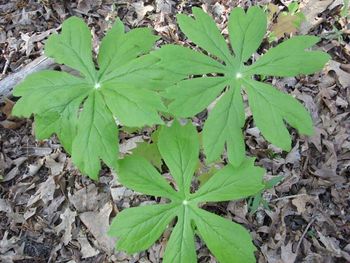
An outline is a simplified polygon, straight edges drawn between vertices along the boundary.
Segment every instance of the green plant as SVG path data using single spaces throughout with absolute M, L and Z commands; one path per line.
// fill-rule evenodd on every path
M 343 0 L 343 6 L 341 10 L 341 16 L 345 18 L 347 18 L 349 15 L 349 0 Z
M 147 249 L 159 238 L 168 225 L 175 224 L 164 255 L 164 262 L 196 262 L 194 235 L 201 237 L 215 257 L 221 262 L 255 262 L 254 247 L 249 233 L 241 226 L 201 208 L 205 202 L 218 202 L 243 198 L 253 195 L 251 210 L 255 210 L 260 203 L 263 190 L 276 184 L 280 178 L 263 183 L 262 178 L 264 170 L 254 166 L 254 160 L 246 158 L 242 129 L 245 123 L 245 115 L 242 91 L 246 91 L 255 123 L 267 140 L 285 150 L 290 150 L 291 140 L 285 122 L 298 129 L 301 134 L 312 134 L 312 119 L 302 105 L 294 98 L 257 79 L 267 80 L 266 76 L 292 76 L 312 73 L 321 69 L 330 57 L 326 53 L 319 51 L 305 51 L 318 42 L 319 38 L 311 36 L 300 36 L 292 38 L 269 50 L 256 61 L 250 59 L 259 47 L 266 33 L 266 16 L 260 8 L 254 7 L 245 12 L 242 8 L 235 8 L 230 15 L 229 26 L 230 49 L 212 19 L 200 9 L 193 8 L 194 19 L 178 14 L 178 22 L 183 32 L 204 51 L 199 52 L 181 46 L 167 45 L 154 52 L 150 52 L 157 38 L 148 28 L 133 29 L 125 34 L 123 24 L 119 19 L 102 40 L 95 63 L 93 58 L 90 30 L 83 21 L 74 16 L 63 23 L 61 34 L 52 35 L 46 43 L 45 54 L 75 70 L 72 74 L 55 71 L 44 71 L 31 75 L 15 88 L 14 95 L 21 97 L 13 109 L 13 115 L 28 117 L 34 114 L 36 135 L 40 140 L 56 134 L 78 168 L 93 179 L 97 179 L 102 162 L 117 170 L 120 182 L 138 192 L 163 197 L 171 202 L 163 204 L 126 209 L 117 214 L 110 227 L 110 235 L 118 237 L 117 248 L 132 253 Z M 133 128 L 163 123 L 160 112 L 173 114 L 177 117 L 191 117 L 200 112 L 213 102 L 217 103 L 205 123 L 203 131 L 203 147 L 207 162 L 212 162 L 219 158 L 226 145 L 229 164 L 217 172 L 215 166 L 200 178 L 201 186 L 195 193 L 191 192 L 191 181 L 197 167 L 200 148 L 198 134 L 192 123 L 182 127 L 176 120 L 170 128 L 163 127 L 151 137 L 152 143 L 144 143 L 133 151 L 133 155 L 118 161 L 118 123 L 122 124 L 125 131 L 134 132 Z M 174 188 L 161 175 L 154 166 L 161 170 L 163 166 L 162 158 L 175 181 Z M 162 102 L 159 91 L 171 102 L 167 109 Z M 295 4 L 289 7 L 295 13 L 298 8 Z
M 164 46 L 154 54 L 159 57 L 171 72 L 191 76 L 166 89 L 164 96 L 173 101 L 169 104 L 169 111 L 179 117 L 190 117 L 202 111 L 219 96 L 220 97 L 205 123 L 203 131 L 203 146 L 207 162 L 212 162 L 219 158 L 226 143 L 228 159 L 231 163 L 237 166 L 241 164 L 245 157 L 245 146 L 242 131 L 245 121 L 245 113 L 241 93 L 242 89 L 247 93 L 249 103 L 256 125 L 267 140 L 284 150 L 291 150 L 291 138 L 284 120 L 303 134 L 312 134 L 313 130 L 311 117 L 302 105 L 294 98 L 276 89 L 269 84 L 260 82 L 254 79 L 255 75 L 278 76 L 282 77 L 303 74 L 309 74 L 320 70 L 329 59 L 329 55 L 320 51 L 304 51 L 317 43 L 319 38 L 312 36 L 297 36 L 289 39 L 268 51 L 255 62 L 250 64 L 249 59 L 260 45 L 266 32 L 266 14 L 258 7 L 248 8 L 247 14 L 242 8 L 234 8 L 228 21 L 228 28 L 232 52 L 210 16 L 198 8 L 193 8 L 194 19 L 180 13 L 177 18 L 180 27 L 187 37 L 206 52 L 200 52 L 180 46 L 172 45 Z M 195 77 L 199 75 L 206 75 L 202 77 Z
M 332 27 L 332 30 L 328 32 L 322 34 L 325 39 L 332 40 L 336 40 L 340 43 L 338 44 L 346 44 L 345 40 L 344 42 L 344 37 L 345 33 L 343 29 L 339 30 L 334 24 Z
M 153 165 L 159 169 L 161 169 L 162 163 L 162 159 L 159 152 L 157 145 L 158 138 L 160 129 L 156 129 L 151 136 L 152 143 L 146 142 L 142 142 L 137 144 L 137 146 L 132 152 L 133 155 L 135 155 L 143 157 Z
M 118 237 L 117 249 L 133 253 L 149 248 L 161 235 L 174 218 L 178 219 L 168 242 L 162 262 L 196 262 L 194 235 L 195 233 L 201 237 L 215 257 L 221 262 L 235 263 L 248 262 L 255 262 L 254 249 L 250 235 L 243 227 L 219 216 L 208 212 L 197 206 L 206 202 L 217 202 L 243 198 L 256 193 L 264 187 L 262 180 L 264 170 L 253 165 L 254 160 L 246 158 L 238 168 L 228 165 L 215 174 L 195 193 L 190 193 L 191 180 L 198 163 L 199 149 L 199 141 L 197 132 L 191 123 L 181 127 L 176 121 L 170 128 L 163 127 L 159 135 L 158 148 L 176 183 L 176 192 L 150 163 L 140 156 L 130 156 L 120 161 L 118 174 L 120 182 L 133 190 L 150 195 L 161 196 L 171 200 L 171 203 L 152 205 L 126 209 L 116 215 L 111 225 L 109 235 Z
M 250 214 L 255 214 L 261 204 L 264 208 L 268 210 L 270 210 L 269 204 L 263 197 L 263 193 L 265 190 L 273 188 L 276 185 L 284 179 L 284 177 L 282 176 L 277 176 L 265 182 L 264 183 L 264 188 L 261 190 L 255 195 L 249 198 L 248 201 Z
M 297 18 L 294 22 L 296 27 L 298 28 L 300 27 L 302 22 L 307 19 L 306 18 L 305 16 L 300 10 L 300 3 L 299 5 L 298 1 L 292 1 L 288 6 L 288 12 L 285 13 L 292 16 L 296 16 Z
M 78 71 L 79 76 L 57 71 L 43 71 L 32 75 L 27 78 L 14 89 L 14 96 L 22 96 L 14 107 L 13 115 L 28 117 L 35 114 L 35 130 L 37 138 L 44 139 L 56 133 L 65 149 L 72 155 L 73 163 L 85 174 L 94 179 L 98 179 L 98 173 L 101 167 L 100 158 L 110 167 L 115 168 L 118 158 L 118 129 L 115 118 L 125 126 L 136 127 L 163 123 L 158 111 L 167 111 L 158 93 L 152 90 L 170 84 L 169 79 L 176 75 L 164 75 L 162 69 L 155 67 L 159 59 L 150 55 L 142 55 L 149 52 L 158 38 L 152 34 L 150 28 L 138 28 L 125 33 L 123 23 L 118 19 L 115 24 L 102 40 L 97 58 L 98 70 L 94 64 L 92 55 L 90 30 L 80 18 L 72 17 L 63 23 L 61 34 L 51 35 L 45 46 L 45 54 L 59 63 L 64 64 Z
M 268 26 L 271 32 L 268 33 L 268 39 L 270 43 L 284 37 L 285 34 L 290 35 L 288 34 L 296 33 L 300 27 L 302 22 L 306 19 L 304 14 L 299 10 L 299 5 L 298 1 L 292 1 L 287 7 L 287 11 L 279 12 L 279 6 L 274 4 L 270 3 L 266 6 L 266 11 L 268 11 L 268 16 L 269 26 Z

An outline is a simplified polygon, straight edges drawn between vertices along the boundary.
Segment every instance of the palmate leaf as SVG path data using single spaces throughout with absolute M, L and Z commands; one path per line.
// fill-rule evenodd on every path
M 187 78 L 168 88 L 162 94 L 172 101 L 168 107 L 170 112 L 179 117 L 191 117 L 205 109 L 219 96 L 221 96 L 209 115 L 203 129 L 203 147 L 208 162 L 212 162 L 219 158 L 226 144 L 227 154 L 230 163 L 236 166 L 240 165 L 244 159 L 245 153 L 245 146 L 242 131 L 245 121 L 244 109 L 241 94 L 242 90 L 248 94 L 248 101 L 253 113 L 253 117 L 256 125 L 267 140 L 284 150 L 291 150 L 291 140 L 285 122 L 298 129 L 300 133 L 308 135 L 313 133 L 311 116 L 297 100 L 267 84 L 253 81 L 255 75 L 280 76 L 295 76 L 299 74 L 308 74 L 321 70 L 329 59 L 329 55 L 320 51 L 311 51 L 307 50 L 318 42 L 319 38 L 312 36 L 296 36 L 272 48 L 263 55 L 254 63 L 248 66 L 247 62 L 252 55 L 260 46 L 266 32 L 267 17 L 263 10 L 258 7 L 250 7 L 246 13 L 242 8 L 236 8 L 232 10 L 228 23 L 229 39 L 233 54 L 218 29 L 213 19 L 199 8 L 193 8 L 193 18 L 180 14 L 177 17 L 180 28 L 190 40 L 206 51 L 209 55 L 183 47 L 172 45 L 164 46 L 153 54 L 161 58 L 161 64 L 167 65 L 168 69 L 177 74 L 187 74 Z
M 175 74 L 164 74 L 164 70 L 157 66 L 159 58 L 148 54 L 158 37 L 154 36 L 149 28 L 138 28 L 125 33 L 123 23 L 118 19 L 115 24 L 102 40 L 98 57 L 98 70 L 94 65 L 92 55 L 91 35 L 88 27 L 82 20 L 74 16 L 64 22 L 61 33 L 50 36 L 45 46 L 45 54 L 59 62 L 79 71 L 79 77 L 63 72 L 53 71 L 43 71 L 32 75 L 27 78 L 14 89 L 14 96 L 22 96 L 14 107 L 13 114 L 18 116 L 29 117 L 31 113 L 35 115 L 35 129 L 38 139 L 45 139 L 56 133 L 67 152 L 71 153 L 74 164 L 85 174 L 92 178 L 97 180 L 101 159 L 110 167 L 115 168 L 118 158 L 118 129 L 115 123 L 115 117 L 124 125 L 131 127 L 158 124 L 163 123 L 158 112 L 166 110 L 158 93 L 154 91 L 168 85 L 179 77 Z
M 199 140 L 197 132 L 192 123 L 182 127 L 176 120 L 170 128 L 163 127 L 159 136 L 158 147 L 163 159 L 176 183 L 176 191 L 156 169 L 143 158 L 138 156 L 129 156 L 120 161 L 118 172 L 119 180 L 122 184 L 136 191 L 150 195 L 161 196 L 171 200 L 171 203 L 125 209 L 114 218 L 109 231 L 110 235 L 118 238 L 116 249 L 132 253 L 147 249 L 160 237 L 162 233 L 175 217 L 177 220 L 167 244 L 163 259 L 164 263 L 191 263 L 196 262 L 196 255 L 194 239 L 194 233 L 202 238 L 212 253 L 220 262 L 227 263 L 255 262 L 254 252 L 255 248 L 248 232 L 241 226 L 231 221 L 205 211 L 199 205 L 206 202 L 226 201 L 234 199 L 240 199 L 255 194 L 263 189 L 262 177 L 265 171 L 261 168 L 254 167 L 253 160 L 243 160 L 241 166 L 237 167 L 229 165 L 216 173 L 194 194 L 190 193 L 191 180 L 196 169 L 199 155 Z

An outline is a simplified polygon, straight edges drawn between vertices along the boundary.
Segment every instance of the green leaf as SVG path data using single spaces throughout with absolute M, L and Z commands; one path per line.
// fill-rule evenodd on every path
M 189 213 L 190 213 L 189 209 L 185 207 L 181 207 L 179 210 L 178 219 L 177 223 L 173 230 L 168 242 L 163 258 L 163 262 L 166 263 L 181 262 L 192 263 L 196 263 L 196 253 L 194 239 L 194 233 L 191 224 L 191 219 Z
M 201 173 L 198 177 L 199 182 L 200 186 L 202 186 L 217 172 L 218 168 L 214 165 L 212 166 L 211 166 L 207 172 Z
M 132 30 L 127 33 L 124 33 L 124 27 L 122 23 L 118 18 L 113 28 L 108 32 L 104 38 L 101 43 L 98 61 L 100 68 L 99 74 L 102 76 L 107 73 L 114 71 L 118 68 L 123 66 L 131 60 L 136 58 L 140 55 L 144 54 L 150 51 L 158 37 L 154 36 L 149 28 L 139 28 Z
M 92 58 L 92 51 L 91 34 L 89 29 L 82 19 L 76 17 L 72 17 L 63 22 L 62 31 L 60 35 L 56 34 L 50 36 L 45 45 L 45 55 L 54 58 L 57 63 L 64 64 L 78 71 L 92 84 L 96 76 L 95 67 Z
M 67 151 L 67 152 L 72 153 L 72 144 L 77 132 L 78 112 L 81 101 L 83 97 L 79 97 L 57 111 L 49 111 L 35 116 L 35 127 L 36 137 L 39 139 L 45 139 L 49 138 L 52 134 L 56 132 L 62 144 Z
M 254 167 L 254 160 L 245 159 L 240 166 L 236 168 L 230 164 L 226 166 L 210 178 L 192 197 L 193 201 L 199 202 L 208 201 L 213 202 L 226 201 L 234 199 L 239 199 L 244 198 L 255 193 L 264 188 L 264 186 L 262 182 L 262 178 L 264 174 L 264 170 L 262 168 Z
M 343 6 L 341 10 L 341 13 L 340 13 L 342 17 L 346 17 L 349 16 L 349 0 L 343 0 L 344 4 L 343 2 Z
M 77 77 L 64 72 L 52 71 L 44 71 L 30 75 L 14 89 L 14 96 L 21 96 L 13 110 L 13 115 L 27 117 L 34 113 L 35 121 L 35 131 L 39 139 L 44 139 L 56 133 L 66 151 L 72 155 L 73 162 L 81 172 L 97 180 L 102 161 L 112 168 L 117 168 L 118 153 L 118 131 L 116 119 L 124 125 L 135 127 L 164 123 L 158 113 L 167 110 L 163 104 L 159 94 L 155 91 L 174 84 L 180 78 L 184 76 L 180 74 L 169 74 L 160 64 L 160 59 L 150 54 L 144 55 L 150 51 L 158 37 L 154 36 L 149 28 L 140 28 L 124 33 L 124 26 L 119 19 L 102 40 L 97 60 L 99 64 L 99 70 L 94 66 L 91 48 L 91 32 L 82 19 L 73 17 L 66 20 L 63 24 L 61 33 L 50 36 L 45 46 L 45 55 L 54 58 L 56 62 L 65 64 L 79 72 L 82 77 Z
M 154 52 L 154 56 L 160 59 L 159 65 L 166 66 L 168 70 L 177 76 L 186 75 L 174 85 L 168 87 L 161 95 L 170 100 L 169 111 L 177 117 L 192 117 L 206 109 L 212 102 L 216 102 L 208 117 L 203 130 L 203 144 L 207 162 L 213 162 L 219 158 L 226 146 L 228 161 L 238 167 L 244 159 L 245 146 L 241 129 L 244 127 L 245 117 L 241 91 L 252 93 L 252 88 L 245 83 L 257 79 L 255 75 L 274 76 L 294 76 L 300 74 L 310 74 L 321 70 L 330 57 L 325 52 L 308 50 L 320 40 L 313 36 L 298 36 L 290 39 L 269 50 L 256 61 L 246 63 L 261 44 L 266 32 L 267 16 L 260 7 L 251 7 L 246 12 L 241 8 L 234 8 L 229 18 L 228 25 L 230 43 L 233 51 L 232 55 L 225 41 L 209 15 L 197 8 L 193 8 L 193 19 L 182 14 L 177 17 L 181 29 L 187 37 L 204 50 L 199 49 L 195 51 L 181 46 L 167 45 Z M 301 109 L 300 104 L 286 95 L 274 95 L 277 91 L 272 94 L 269 89 L 268 93 L 276 98 L 267 98 L 267 103 L 256 105 L 261 101 L 261 97 L 254 94 L 250 96 L 249 103 L 253 103 L 253 117 L 258 119 L 255 123 L 259 126 L 266 126 L 269 132 L 261 131 L 266 139 L 286 150 L 290 148 L 290 138 L 289 133 L 283 122 L 284 119 L 293 127 L 298 129 L 301 134 L 311 134 L 311 119 L 306 110 Z M 277 97 L 282 98 L 282 102 L 274 103 Z M 260 123 L 266 119 L 268 123 Z M 293 101 L 290 105 L 285 102 Z
M 320 51 L 305 51 L 305 49 L 309 48 L 319 42 L 319 38 L 314 36 L 297 36 L 285 41 L 271 49 L 256 62 L 246 69 L 245 73 L 262 75 L 287 77 L 294 76 L 301 74 L 310 74 L 321 70 L 330 58 L 330 56 L 324 52 Z
M 225 142 L 226 142 L 228 157 L 230 162 L 234 165 L 240 165 L 245 155 L 245 146 L 242 131 L 245 121 L 245 117 L 242 98 L 240 92 L 240 88 L 238 88 L 228 90 L 218 102 L 210 114 L 204 126 L 203 133 L 203 147 L 207 158 L 207 162 L 212 162 L 218 160 L 224 148 Z
M 269 206 L 267 202 L 263 197 L 263 191 L 264 190 L 260 191 L 254 196 L 250 197 L 248 201 L 250 214 L 254 214 L 258 209 L 261 204 L 263 204 L 268 210 L 269 208 Z M 284 176 L 277 176 L 263 183 L 265 184 L 264 189 L 270 189 L 272 188 L 285 178 Z
M 133 155 L 142 157 L 149 161 L 150 162 L 156 167 L 160 170 L 162 165 L 162 159 L 157 146 L 156 143 L 140 142 L 142 143 L 138 143 L 136 148 L 132 151 Z
M 57 111 L 50 111 L 46 113 L 41 114 L 43 115 L 38 115 L 34 118 L 36 119 L 35 124 L 36 137 L 40 140 L 43 140 L 49 138 L 55 131 L 59 129 L 60 115 Z M 73 133 L 74 137 L 75 133 Z
M 109 235 L 119 237 L 116 248 L 119 250 L 124 250 L 130 254 L 147 249 L 160 237 L 171 220 L 175 217 L 177 208 L 174 204 L 166 204 L 162 205 L 152 205 L 141 207 L 126 209 L 119 213 L 110 226 Z
M 239 225 L 198 208 L 198 203 L 242 198 L 256 193 L 264 187 L 262 183 L 263 169 L 254 167 L 253 160 L 244 160 L 242 166 L 236 168 L 229 165 L 216 173 L 199 189 L 197 193 L 191 194 L 189 188 L 198 159 L 199 141 L 195 128 L 190 123 L 184 126 L 175 121 L 171 127 L 163 127 L 160 132 L 158 144 L 161 154 L 180 190 L 176 193 L 158 172 L 142 158 L 134 156 L 128 157 L 121 161 L 118 173 L 120 181 L 127 186 L 139 192 L 147 194 L 161 195 L 171 201 L 164 205 L 154 205 L 125 209 L 114 218 L 109 232 L 111 236 L 118 238 L 117 249 L 133 253 L 146 249 L 152 245 L 159 237 L 173 218 L 178 218 L 168 241 L 162 262 L 183 263 L 196 263 L 196 253 L 194 237 L 196 227 L 200 236 L 205 242 L 218 261 L 225 263 L 238 262 L 255 262 L 254 254 L 255 248 L 248 232 Z
M 175 191 L 169 184 L 148 161 L 141 157 L 137 156 L 131 156 L 119 161 L 119 166 L 118 170 L 119 174 L 119 179 L 122 184 L 138 192 L 142 192 L 149 195 L 159 196 L 163 196 L 171 199 L 172 198 L 176 199 L 177 195 Z
M 283 176 L 278 176 L 274 177 L 271 179 L 265 182 L 265 189 L 270 189 L 272 188 L 280 182 L 286 177 Z
M 256 262 L 254 252 L 256 249 L 252 243 L 249 233 L 241 226 L 226 219 L 197 208 L 192 210 L 195 216 L 194 219 L 201 237 L 205 242 L 207 246 L 217 259 L 220 262 L 235 263 L 248 262 Z
M 191 123 L 189 123 L 183 127 L 175 120 L 171 128 L 163 128 L 160 133 L 159 137 L 158 148 L 165 162 L 171 171 L 172 175 L 176 181 L 180 193 L 186 196 L 190 186 L 192 176 L 198 164 L 199 148 L 199 143 L 197 131 Z
M 192 116 L 196 114 L 208 106 L 217 96 L 225 87 L 228 82 L 227 78 L 209 77 L 207 78 L 197 78 L 179 82 L 174 88 L 170 88 L 168 93 L 164 95 L 169 99 L 173 99 L 174 101 L 168 105 L 169 111 L 179 117 L 188 117 Z
M 300 133 L 311 135 L 313 134 L 312 121 L 310 115 L 302 105 L 297 100 L 290 96 L 277 90 L 270 85 L 255 81 L 250 80 L 245 82 L 244 85 L 248 94 L 249 104 L 253 114 L 255 123 L 264 136 L 266 138 L 274 144 L 285 150 L 290 150 L 291 146 L 291 139 L 283 120 L 286 120 L 289 124 L 298 129 Z M 263 114 L 266 112 L 271 112 L 271 115 Z
M 125 126 L 134 127 L 157 124 L 162 124 L 163 122 L 158 113 L 158 111 L 166 111 L 166 109 L 158 95 L 153 91 L 145 89 L 141 89 L 130 86 L 114 85 L 106 84 L 102 90 L 106 103 L 115 116 L 118 116 L 119 121 Z
M 119 67 L 112 71 L 107 73 L 100 77 L 100 82 L 104 82 L 105 84 L 118 86 L 119 85 L 132 85 L 136 87 L 153 90 L 161 90 L 165 88 L 174 84 L 175 82 L 184 77 L 184 75 L 179 73 L 171 72 L 161 63 L 159 58 L 155 54 L 157 53 L 149 53 L 151 54 L 138 57 L 134 59 L 123 65 L 123 67 Z
M 236 8 L 231 12 L 228 26 L 231 45 L 235 53 L 236 59 L 239 62 L 246 62 L 257 49 L 260 45 L 263 39 L 266 32 L 267 24 L 267 20 L 266 16 L 264 12 L 261 8 L 257 7 L 252 7 L 248 9 L 247 13 L 241 8 Z
M 292 2 L 286 7 L 288 8 L 288 12 L 292 13 L 293 14 L 297 13 L 299 8 L 299 4 L 298 1 L 294 1 L 296 2 Z
M 97 92 L 93 92 L 87 99 L 84 104 L 84 108 L 79 117 L 77 127 L 77 134 L 73 143 L 72 156 L 73 161 L 83 173 L 88 175 L 93 179 L 98 180 L 98 173 L 101 167 L 100 160 L 101 159 L 110 167 L 115 168 L 118 160 L 118 130 L 115 124 L 113 116 L 109 109 L 106 107 L 101 93 Z
M 28 76 L 27 78 L 16 87 L 13 93 L 14 96 L 23 96 L 15 105 L 12 112 L 13 115 L 25 117 L 29 117 L 32 113 L 37 114 L 41 114 L 53 111 L 60 111 L 69 105 L 69 103 L 79 98 L 81 102 L 88 94 L 91 90 L 88 84 L 82 79 L 73 76 L 65 72 L 51 71 L 46 70 Z
M 259 191 L 255 196 L 249 198 L 248 203 L 249 204 L 248 208 L 250 212 L 250 214 L 255 214 L 257 211 L 263 199 L 262 200 L 263 191 Z
M 276 176 L 269 180 L 264 182 L 265 185 L 263 190 L 262 190 L 254 196 L 250 197 L 248 201 L 249 207 L 249 213 L 251 214 L 255 214 L 261 204 L 266 208 L 269 210 L 270 210 L 268 202 L 263 198 L 263 194 L 265 189 L 270 189 L 280 182 L 285 178 L 282 174 L 281 176 Z
M 172 74 L 177 74 L 183 78 L 190 74 L 196 75 L 209 73 L 213 72 L 218 73 L 225 73 L 225 66 L 213 59 L 203 54 L 187 48 L 179 46 L 173 45 L 165 45 L 158 50 L 152 53 L 154 56 L 161 60 L 159 63 L 159 66 L 166 67 L 168 71 L 174 73 Z
M 207 14 L 203 12 L 201 8 L 193 7 L 192 12 L 195 19 L 192 19 L 185 15 L 181 14 L 177 15 L 177 20 L 180 27 L 187 37 L 199 46 L 206 50 L 210 53 L 223 61 L 227 64 L 230 64 L 231 60 L 231 55 L 224 38 L 220 33 L 215 23 L 211 17 Z

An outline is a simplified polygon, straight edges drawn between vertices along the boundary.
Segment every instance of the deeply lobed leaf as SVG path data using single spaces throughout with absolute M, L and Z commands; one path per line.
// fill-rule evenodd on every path
M 320 40 L 313 36 L 296 36 L 270 49 L 255 62 L 250 65 L 246 63 L 260 46 L 266 32 L 267 20 L 266 15 L 260 7 L 251 7 L 246 12 L 241 8 L 232 9 L 228 23 L 229 37 L 232 53 L 211 17 L 199 8 L 193 8 L 193 18 L 183 15 L 178 15 L 178 22 L 181 29 L 189 39 L 208 53 L 203 53 L 179 46 L 172 45 L 163 47 L 154 54 L 176 74 L 187 74 L 187 77 L 167 89 L 164 96 L 171 100 L 169 107 L 170 112 L 179 117 L 191 117 L 207 108 L 213 101 L 217 102 L 209 114 L 203 130 L 203 147 L 208 162 L 212 162 L 218 159 L 226 146 L 228 159 L 234 166 L 239 166 L 244 159 L 245 151 L 245 146 L 242 133 L 245 121 L 241 90 L 247 93 L 249 102 L 255 123 L 267 140 L 285 150 L 289 150 L 291 146 L 290 134 L 284 124 L 284 120 L 303 134 L 309 135 L 312 131 L 312 121 L 310 115 L 297 100 L 277 90 L 271 91 L 270 85 L 253 81 L 255 75 L 282 76 L 294 76 L 300 74 L 309 74 L 321 70 L 329 59 L 329 55 L 320 51 L 307 51 Z M 201 77 L 197 75 L 206 75 Z
M 171 171 L 174 178 L 177 184 L 179 192 L 183 198 L 188 197 L 189 188 L 191 183 L 192 176 L 198 165 L 199 147 L 198 133 L 190 123 L 183 127 L 182 127 L 176 120 L 171 129 L 162 129 L 159 136 L 158 149 L 163 159 Z
M 288 131 L 284 124 L 284 120 L 304 134 L 309 135 L 313 133 L 312 121 L 311 117 L 301 103 L 300 103 L 292 97 L 277 90 L 270 85 L 252 80 L 246 80 L 243 84 L 246 88 L 251 109 L 255 118 L 255 122 L 264 136 L 271 142 L 285 150 L 291 150 L 291 139 Z M 272 113 L 269 115 L 263 113 L 267 111 Z
M 253 64 L 246 69 L 244 73 L 263 75 L 287 77 L 294 76 L 301 74 L 310 74 L 321 70 L 330 58 L 329 54 L 319 51 L 306 51 L 304 50 L 310 48 L 317 43 L 320 39 L 314 36 L 296 36 L 283 42 L 277 46 L 271 49 Z
M 200 209 L 194 209 L 192 210 L 193 217 L 200 235 L 219 262 L 228 263 L 256 262 L 254 252 L 256 249 L 252 243 L 249 233 L 240 225 L 218 216 Z
M 176 183 L 173 189 L 160 174 L 143 158 L 136 156 L 131 156 L 121 160 L 118 172 L 120 182 L 136 191 L 151 195 L 162 196 L 171 200 L 169 204 L 147 206 L 127 209 L 118 214 L 113 221 L 109 231 L 110 235 L 118 238 L 116 248 L 132 253 L 146 249 L 152 245 L 160 236 L 172 219 L 177 218 L 176 222 L 164 253 L 163 262 L 182 263 L 191 263 L 196 262 L 194 236 L 195 232 L 203 239 L 215 257 L 221 262 L 227 263 L 236 262 L 255 262 L 254 253 L 255 249 L 249 234 L 242 226 L 200 209 L 197 204 L 215 201 L 224 201 L 243 198 L 255 194 L 263 189 L 264 185 L 262 183 L 263 169 L 254 167 L 253 160 L 244 160 L 242 165 L 237 168 L 231 165 L 226 167 L 215 174 L 195 193 L 191 195 L 189 187 L 198 162 L 199 140 L 196 130 L 193 125 L 189 124 L 182 126 L 176 122 L 169 128 L 164 127 L 159 134 L 158 148 Z
M 93 84 L 96 77 L 96 72 L 92 57 L 92 50 L 91 34 L 89 29 L 86 25 L 83 20 L 76 17 L 71 17 L 64 22 L 62 26 L 62 31 L 60 35 L 55 34 L 50 36 L 45 45 L 45 54 L 49 57 L 54 58 L 57 63 L 64 64 L 80 72 L 86 79 L 88 83 Z
M 208 162 L 215 161 L 219 157 L 223 150 L 226 141 L 228 159 L 233 164 L 240 164 L 244 158 L 245 148 L 242 131 L 241 130 L 245 122 L 245 116 L 242 97 L 239 88 L 234 89 L 230 89 L 225 92 L 212 111 L 204 125 L 203 134 L 203 144 Z
M 258 167 L 254 167 L 253 160 L 245 159 L 239 167 L 235 168 L 233 165 L 228 165 L 213 175 L 192 197 L 194 201 L 199 202 L 216 202 L 232 200 L 244 198 L 252 194 L 256 189 L 263 188 L 261 180 L 264 174 L 264 169 Z
M 123 250 L 131 254 L 148 248 L 158 239 L 172 219 L 174 218 L 177 208 L 175 204 L 166 204 L 164 205 L 155 205 L 133 208 L 123 210 L 113 221 L 110 227 L 109 235 L 121 237 L 120 238 L 117 244 L 117 249 Z
M 246 13 L 242 8 L 237 8 L 233 9 L 230 15 L 228 27 L 231 46 L 234 51 L 235 55 L 235 59 L 236 63 L 241 63 L 246 62 L 257 49 L 260 45 L 263 39 L 266 32 L 267 22 L 266 16 L 264 12 L 258 7 L 250 7 Z
M 165 70 L 157 57 L 150 54 L 146 55 L 152 48 L 157 39 L 148 28 L 138 28 L 125 33 L 123 23 L 118 19 L 115 24 L 102 40 L 98 57 L 98 70 L 94 65 L 92 56 L 90 31 L 82 19 L 73 17 L 66 20 L 63 24 L 61 33 L 50 36 L 45 46 L 45 54 L 58 62 L 66 65 L 78 71 L 79 77 L 64 72 L 50 71 L 43 71 L 32 75 L 27 78 L 15 88 L 14 95 L 21 97 L 14 107 L 13 114 L 19 116 L 28 117 L 33 113 L 35 118 L 35 131 L 39 139 L 45 139 L 56 133 L 67 152 L 71 153 L 73 162 L 81 171 L 93 179 L 97 179 L 101 166 L 100 159 L 112 168 L 116 168 L 118 157 L 118 128 L 115 121 L 115 117 L 124 125 L 131 127 L 158 124 L 163 123 L 158 113 L 166 110 L 159 95 L 156 91 L 172 83 L 180 77 L 175 74 L 164 74 Z

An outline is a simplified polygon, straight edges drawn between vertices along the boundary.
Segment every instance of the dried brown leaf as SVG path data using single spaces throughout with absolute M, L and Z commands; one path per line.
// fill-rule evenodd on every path
M 99 212 L 86 212 L 79 215 L 79 217 L 83 223 L 94 237 L 95 237 L 101 248 L 105 252 L 109 253 L 113 252 L 115 240 L 107 235 L 108 227 L 109 229 L 109 217 L 112 210 L 112 205 L 109 201 Z

